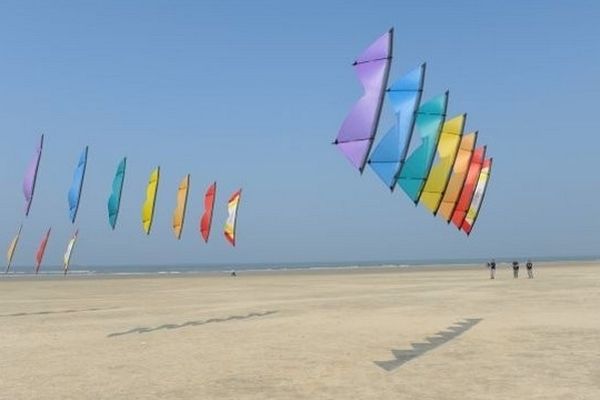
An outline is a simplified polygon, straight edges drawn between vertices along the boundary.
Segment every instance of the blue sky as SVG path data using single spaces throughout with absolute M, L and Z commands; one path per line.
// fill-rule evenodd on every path
M 226 1 L 30 2 L 3 2 L 0 6 L 0 164 L 2 191 L 0 246 L 10 241 L 23 217 L 22 179 L 40 132 L 47 135 L 35 199 L 15 259 L 16 265 L 32 265 L 35 248 L 48 225 L 54 227 L 47 253 L 48 264 L 58 265 L 73 227 L 68 220 L 66 195 L 81 148 L 90 145 L 88 172 L 77 223 L 81 238 L 72 261 L 80 265 L 344 261 L 487 257 L 597 255 L 600 236 L 597 99 L 600 94 L 600 8 L 595 2 L 361 1 Z M 468 113 L 467 130 L 476 130 L 496 162 L 482 214 L 470 239 L 413 205 L 400 190 L 391 195 L 368 168 L 361 177 L 331 144 L 348 109 L 362 94 L 350 64 L 363 48 L 393 25 L 396 35 L 391 80 L 426 60 L 428 66 L 424 99 L 450 89 L 449 114 Z M 153 233 L 149 238 L 141 232 L 140 209 L 149 172 L 160 164 L 162 176 Z M 106 215 L 106 202 L 117 163 L 124 154 L 129 160 L 118 230 L 111 232 Z M 191 190 L 187 221 L 181 242 L 174 239 L 169 225 L 178 181 L 190 172 Z M 213 234 L 208 246 L 199 240 L 198 225 L 204 190 L 215 179 L 219 186 Z M 226 200 L 239 186 L 244 189 L 239 218 L 238 247 L 231 249 L 222 236 Z M 386 103 L 378 137 L 391 122 L 391 109 Z

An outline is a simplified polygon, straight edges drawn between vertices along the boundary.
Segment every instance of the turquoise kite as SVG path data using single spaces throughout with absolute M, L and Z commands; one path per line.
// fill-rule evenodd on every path
M 122 193 L 126 169 L 126 156 L 119 163 L 113 180 L 112 187 L 112 191 L 108 200 L 108 216 L 110 225 L 113 230 L 115 229 L 119 212 Z
M 437 96 L 422 104 L 418 110 L 415 122 L 415 129 L 419 134 L 420 143 L 408 157 L 399 173 L 397 180 L 398 184 L 415 204 L 419 203 L 420 196 L 433 162 L 437 147 L 442 126 L 445 119 L 449 92 Z

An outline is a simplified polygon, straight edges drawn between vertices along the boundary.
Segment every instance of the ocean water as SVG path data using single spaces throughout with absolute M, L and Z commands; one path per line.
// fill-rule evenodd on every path
M 69 270 L 69 275 L 169 275 L 207 273 L 229 273 L 233 271 L 275 271 L 298 270 L 343 269 L 370 268 L 405 268 L 429 266 L 463 266 L 467 265 L 478 266 L 485 266 L 488 259 L 432 259 L 430 260 L 400 260 L 364 261 L 314 262 L 282 263 L 214 264 L 182 264 L 169 266 L 161 265 L 129 265 L 95 266 L 73 265 Z M 600 261 L 600 256 L 590 257 L 532 257 L 533 262 L 588 261 Z M 32 266 L 15 266 L 7 276 L 17 276 L 34 275 Z M 43 276 L 63 275 L 62 266 L 42 266 L 39 274 Z M 500 265 L 512 262 L 513 258 L 497 258 L 496 262 Z M 524 259 L 516 258 L 520 261 L 525 261 Z

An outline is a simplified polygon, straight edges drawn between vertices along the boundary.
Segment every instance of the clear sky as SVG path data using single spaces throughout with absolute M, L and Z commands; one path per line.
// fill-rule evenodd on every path
M 598 255 L 600 227 L 598 161 L 598 100 L 600 93 L 600 8 L 595 1 L 307 1 L 5 1 L 0 6 L 0 181 L 3 187 L 0 214 L 0 246 L 7 246 L 23 217 L 22 179 L 40 133 L 47 135 L 35 199 L 15 259 L 17 265 L 30 265 L 43 232 L 51 224 L 54 232 L 47 251 L 47 263 L 58 265 L 72 230 L 66 198 L 79 152 L 90 144 L 88 171 L 77 223 L 81 234 L 73 262 L 78 265 L 351 261 L 484 257 Z M 449 115 L 468 112 L 467 130 L 480 130 L 479 142 L 487 144 L 496 164 L 479 221 L 470 238 L 411 203 L 401 190 L 391 195 L 369 168 L 361 177 L 331 144 L 348 110 L 362 93 L 350 64 L 363 48 L 393 25 L 396 35 L 391 80 L 427 60 L 428 66 L 424 99 L 450 89 Z M 118 229 L 112 233 L 107 220 L 106 202 L 117 163 L 124 154 L 129 159 Z M 149 172 L 160 164 L 162 176 L 152 236 L 146 237 L 141 230 L 140 209 Z M 176 241 L 169 226 L 178 182 L 187 172 L 192 174 L 187 223 L 181 241 Z M 215 179 L 219 186 L 213 234 L 207 246 L 197 234 L 204 190 Z M 240 186 L 244 191 L 239 215 L 238 248 L 230 248 L 221 234 L 227 198 Z M 385 104 L 379 136 L 391 122 L 391 108 Z

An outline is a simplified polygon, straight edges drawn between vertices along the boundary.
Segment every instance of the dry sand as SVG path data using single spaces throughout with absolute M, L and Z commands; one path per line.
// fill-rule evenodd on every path
M 538 267 L 536 280 L 513 280 L 506 266 L 499 267 L 497 281 L 488 280 L 485 268 L 398 270 L 400 269 L 317 271 L 301 273 L 242 273 L 236 278 L 226 276 L 138 277 L 132 278 L 0 279 L 0 399 L 313 399 L 587 399 L 600 400 L 600 264 L 559 264 Z M 466 318 L 481 318 L 480 322 L 453 339 L 388 372 L 373 362 L 393 360 L 392 349 L 409 350 L 412 342 L 420 342 Z

